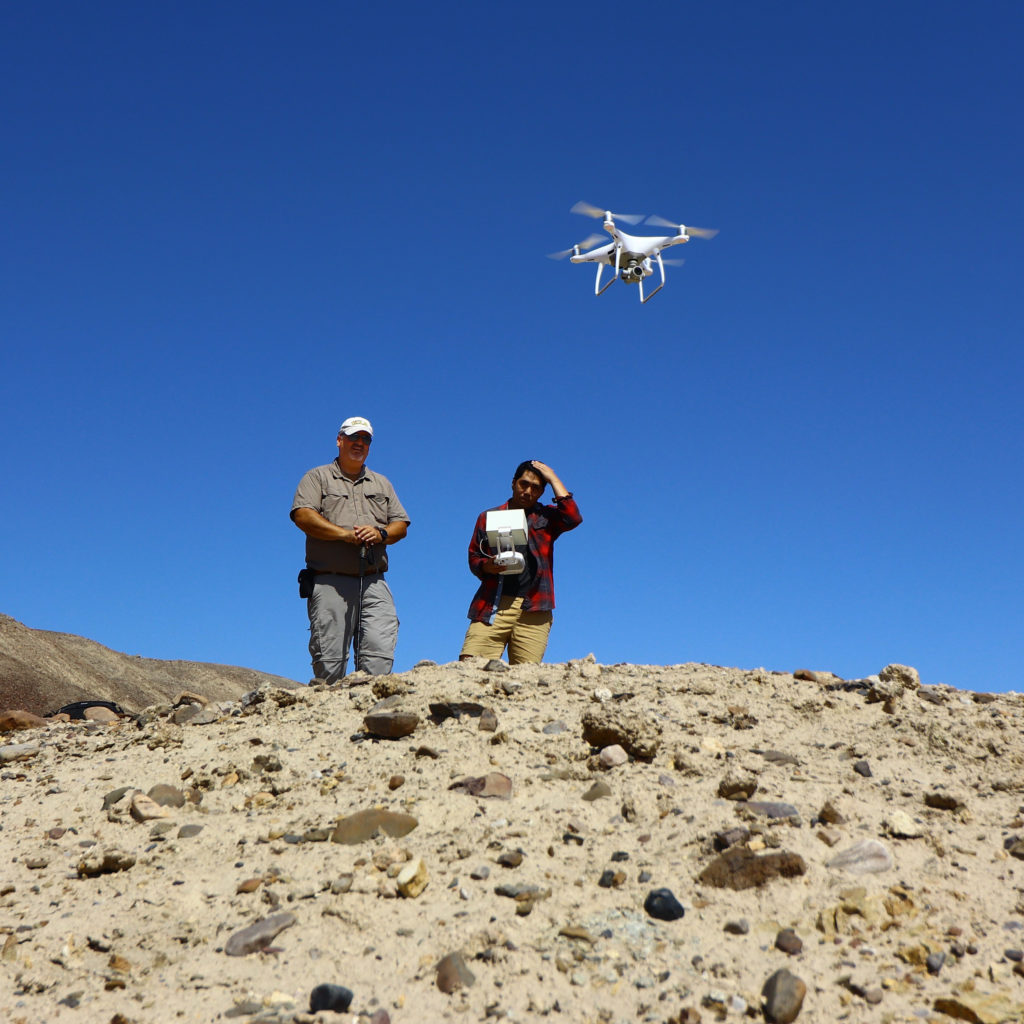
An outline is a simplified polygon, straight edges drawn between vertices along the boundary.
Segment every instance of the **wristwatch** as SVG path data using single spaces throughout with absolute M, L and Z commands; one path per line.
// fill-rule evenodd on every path
M 389 536 L 387 529 L 383 527 L 378 527 L 379 531 L 381 535 L 381 541 L 383 544 L 387 544 Z

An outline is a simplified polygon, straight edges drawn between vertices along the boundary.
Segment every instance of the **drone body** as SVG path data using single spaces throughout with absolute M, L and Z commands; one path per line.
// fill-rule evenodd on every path
M 553 258 L 562 258 L 568 254 L 572 263 L 598 263 L 594 295 L 601 295 L 616 279 L 638 285 L 641 304 L 650 300 L 665 284 L 665 265 L 683 262 L 663 259 L 661 252 L 668 247 L 688 242 L 691 237 L 713 238 L 717 231 L 674 224 L 659 217 L 648 217 L 646 223 L 672 227 L 677 231 L 672 235 L 650 236 L 635 236 L 622 231 L 615 222 L 615 217 L 632 225 L 642 220 L 642 216 L 614 214 L 581 202 L 572 207 L 572 212 L 604 218 L 603 227 L 611 237 L 611 241 L 583 252 L 602 238 L 598 235 L 592 235 L 572 248 L 561 253 L 552 254 Z M 643 280 L 653 275 L 655 263 L 660 273 L 660 284 L 645 297 Z M 613 268 L 613 273 L 605 285 L 601 286 L 603 269 L 606 265 Z

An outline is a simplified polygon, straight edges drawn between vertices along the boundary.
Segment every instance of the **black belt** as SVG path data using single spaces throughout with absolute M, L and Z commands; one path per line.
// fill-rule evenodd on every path
M 381 570 L 374 567 L 366 569 L 363 573 L 354 573 L 340 572 L 332 570 L 314 570 L 314 575 L 318 576 L 323 575 L 340 575 L 348 577 L 357 578 L 364 576 L 382 574 L 387 570 Z

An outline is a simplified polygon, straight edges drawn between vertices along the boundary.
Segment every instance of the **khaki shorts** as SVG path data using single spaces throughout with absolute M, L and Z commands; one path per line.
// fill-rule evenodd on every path
M 523 597 L 501 597 L 491 625 L 480 622 L 471 622 L 467 631 L 460 656 L 476 655 L 491 658 L 500 658 L 507 645 L 510 664 L 542 662 L 546 648 L 552 621 L 551 611 L 533 612 L 522 612 Z

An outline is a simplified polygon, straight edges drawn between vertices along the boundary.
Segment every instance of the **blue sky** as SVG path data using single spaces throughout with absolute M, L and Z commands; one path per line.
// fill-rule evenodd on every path
M 1 610 L 32 627 L 78 633 L 132 654 L 238 664 L 307 680 L 306 621 L 295 585 L 303 539 L 287 515 L 301 473 L 334 457 L 337 426 L 348 414 L 368 415 L 377 430 L 369 464 L 391 478 L 414 523 L 393 553 L 391 579 L 402 622 L 396 668 L 456 658 L 474 585 L 464 556 L 476 513 L 507 498 L 512 468 L 525 457 L 549 462 L 578 497 L 585 524 L 558 542 L 551 662 L 594 653 L 599 661 L 830 669 L 850 679 L 897 661 L 916 665 L 924 681 L 984 690 L 1023 689 L 1022 585 L 1022 130 L 1024 8 L 1019 3 L 651 3 L 629 9 L 620 3 L 389 5 L 235 3 L 7 5 L 0 17 L 2 446 Z M 568 211 L 576 200 L 721 229 L 714 241 L 692 241 L 663 291 L 643 307 L 625 283 L 593 297 L 593 269 L 544 259 L 601 226 Z

